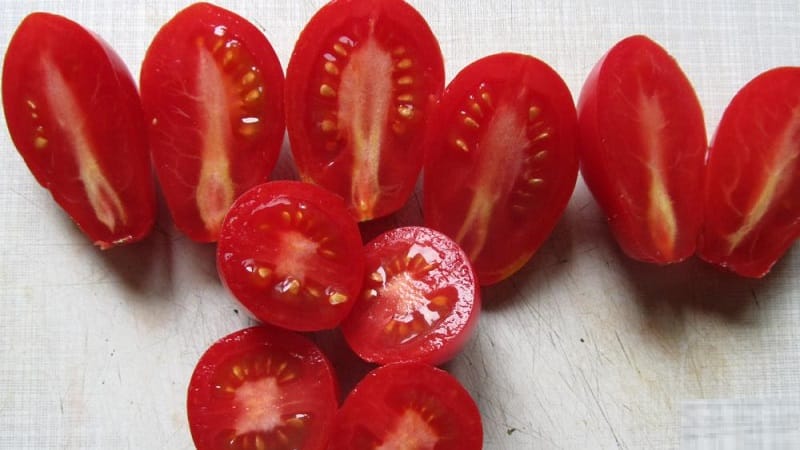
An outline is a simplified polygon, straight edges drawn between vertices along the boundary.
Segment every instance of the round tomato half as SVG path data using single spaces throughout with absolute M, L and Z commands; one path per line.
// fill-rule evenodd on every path
M 422 164 L 423 152 L 422 141 L 424 129 L 429 123 L 430 107 L 442 91 L 444 80 L 443 60 L 437 41 L 424 19 L 403 0 L 335 0 L 323 7 L 312 18 L 299 37 L 287 69 L 287 127 L 293 155 L 303 180 L 321 185 L 341 195 L 356 218 L 361 221 L 387 215 L 401 208 L 413 191 Z
M 159 182 L 176 226 L 191 239 L 203 242 L 216 241 L 223 218 L 234 199 L 246 190 L 265 181 L 276 163 L 285 130 L 283 102 L 284 76 L 279 60 L 263 33 L 242 17 L 219 7 L 205 3 L 197 3 L 181 11 L 159 30 L 147 51 L 140 75 L 142 99 L 148 122 L 152 156 Z
M 222 280 L 235 297 L 258 319 L 264 322 L 298 331 L 314 331 L 336 327 L 351 310 L 360 290 L 364 267 L 363 251 L 357 224 L 347 211 L 342 199 L 318 186 L 295 181 L 273 181 L 252 188 L 237 199 L 223 222 L 217 249 L 217 264 Z
M 190 381 L 187 402 L 189 426 L 197 450 L 247 450 L 254 449 L 291 450 L 321 450 L 325 448 L 338 403 L 338 390 L 331 365 L 320 350 L 308 339 L 292 332 L 262 326 L 249 328 L 230 334 L 212 345 L 199 360 Z
M 37 181 L 50 192 L 55 200 L 94 243 L 102 248 L 140 240 L 148 234 L 155 220 L 156 210 L 155 189 L 151 171 L 143 113 L 134 81 L 124 63 L 109 46 L 92 33 L 67 18 L 45 13 L 34 13 L 25 18 L 11 39 L 5 57 L 2 78 L 3 107 L 11 138 Z
M 527 262 L 549 235 L 561 216 L 574 189 L 578 171 L 576 144 L 577 125 L 575 108 L 569 90 L 559 75 L 543 62 L 528 55 L 505 53 L 483 58 L 464 68 L 448 86 L 435 110 L 436 126 L 430 129 L 424 173 L 424 219 L 427 226 L 440 230 L 455 240 L 471 258 L 482 284 L 492 284 L 507 278 Z

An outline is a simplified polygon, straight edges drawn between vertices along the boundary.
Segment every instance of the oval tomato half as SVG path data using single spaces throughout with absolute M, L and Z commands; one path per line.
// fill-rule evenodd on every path
M 436 125 L 430 129 L 424 173 L 424 217 L 426 225 L 443 232 L 455 240 L 471 258 L 482 285 L 496 283 L 511 275 L 527 262 L 549 235 L 563 212 L 574 189 L 578 171 L 576 147 L 576 112 L 570 92 L 559 75 L 543 62 L 528 55 L 505 53 L 483 58 L 464 68 L 448 86 L 435 111 Z
M 261 449 L 284 450 L 321 450 L 325 448 L 338 403 L 338 390 L 332 367 L 321 351 L 308 339 L 292 332 L 262 326 L 249 328 L 230 334 L 212 345 L 199 360 L 190 381 L 187 400 L 188 418 L 192 436 L 197 450 L 238 450 Z
M 759 75 L 740 90 L 725 110 L 709 151 L 705 196 L 705 220 L 697 254 L 702 258 L 746 277 L 763 277 L 800 235 L 800 67 L 785 67 L 771 70 Z
M 351 310 L 360 290 L 364 267 L 362 245 L 357 224 L 347 211 L 342 199 L 318 186 L 295 181 L 273 181 L 252 188 L 237 199 L 223 222 L 217 249 L 217 264 L 222 280 L 235 297 L 258 319 L 264 322 L 298 331 L 311 331 L 335 328 Z
M 353 310 L 342 325 L 342 332 L 349 345 L 362 359 L 379 364 L 408 361 L 414 361 L 438 364 L 450 359 L 464 347 L 477 324 L 480 307 L 480 293 L 476 275 L 465 253 L 448 237 L 436 231 L 422 227 L 405 227 L 392 230 L 379 236 L 365 246 L 366 273 L 361 294 Z
M 473 399 L 456 378 L 444 371 L 428 365 L 417 363 L 396 363 L 380 367 L 367 374 L 348 396 L 336 416 L 331 438 L 330 450 L 428 449 L 445 450 L 478 450 L 482 448 L 483 434 L 480 413 Z
M 581 173 L 586 184 L 607 216 L 611 230 L 623 251 L 633 259 L 660 264 L 679 262 L 694 254 L 702 219 L 702 202 L 698 193 L 703 190 L 704 165 L 707 143 L 703 114 L 694 89 L 674 59 L 656 43 L 644 36 L 632 36 L 618 43 L 597 63 L 584 85 L 578 103 Z
M 277 56 L 263 33 L 246 20 L 231 12 L 207 3 L 197 3 L 181 11 L 161 28 L 148 49 L 142 66 L 140 79 L 143 103 L 149 127 L 152 156 L 159 182 L 176 226 L 191 239 L 203 242 L 216 241 L 223 218 L 234 199 L 246 190 L 265 181 L 276 163 L 285 130 L 283 103 L 284 76 Z
M 442 90 L 444 81 L 443 60 L 437 41 L 424 19 L 409 5 L 401 0 L 335 0 L 323 7 L 312 18 L 299 37 L 287 70 L 287 127 L 293 155 L 303 180 L 321 185 L 344 197 L 352 214 L 361 221 L 387 215 L 401 208 L 412 192 L 421 168 L 423 155 L 422 138 L 429 119 L 429 109 Z
M 6 52 L 2 77 L 3 106 L 11 138 L 37 181 L 50 192 L 57 203 L 67 212 L 82 231 L 100 248 L 141 240 L 151 230 L 156 214 L 155 190 L 151 172 L 143 114 L 134 81 L 124 63 L 107 44 L 75 22 L 60 16 L 44 13 L 34 13 L 25 18 L 13 36 Z

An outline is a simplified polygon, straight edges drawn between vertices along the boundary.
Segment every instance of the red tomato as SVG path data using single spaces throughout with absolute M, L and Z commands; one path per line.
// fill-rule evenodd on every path
M 757 278 L 764 276 L 800 235 L 800 67 L 784 67 L 765 72 L 750 82 L 735 96 L 723 115 L 709 152 L 705 195 L 705 220 L 698 251 L 701 258 L 744 276 Z
M 634 36 L 621 41 L 603 57 L 590 74 L 582 90 L 578 103 L 581 173 L 587 185 L 607 216 L 612 232 L 624 252 L 634 259 L 661 264 L 678 262 L 694 254 L 702 219 L 702 202 L 698 193 L 702 191 L 707 140 L 701 107 L 692 86 L 673 58 L 660 46 L 644 36 Z
M 338 390 L 331 365 L 320 350 L 308 339 L 292 332 L 266 327 L 253 327 L 230 334 L 212 345 L 199 360 L 189 384 L 187 403 L 189 426 L 197 450 L 239 449 L 308 450 L 320 450 L 325 448 L 338 403 Z
M 257 186 L 246 192 L 236 200 L 222 225 L 217 251 L 217 264 L 221 278 L 233 295 L 258 319 L 264 322 L 298 331 L 314 331 L 336 327 L 350 311 L 360 290 L 364 267 L 362 246 L 357 224 L 347 211 L 342 199 L 318 186 L 294 181 L 274 181 Z
M 224 9 L 205 3 L 197 3 L 181 11 L 157 33 L 146 54 L 141 71 L 142 99 L 148 122 L 152 153 L 157 175 L 176 226 L 193 240 L 204 242 L 216 241 L 223 218 L 234 199 L 246 190 L 266 180 L 278 157 L 285 129 L 283 102 L 283 72 L 278 58 L 263 33 L 244 19 Z
M 124 63 L 107 44 L 75 22 L 60 16 L 43 13 L 34 13 L 25 18 L 12 38 L 6 53 L 2 77 L 2 92 L 5 115 L 12 140 L 38 182 L 51 192 L 54 199 L 71 217 L 82 231 L 100 248 L 141 240 L 151 230 L 156 214 L 155 191 L 151 173 L 143 114 L 134 82 Z
M 575 186 L 578 170 L 576 148 L 576 113 L 571 95 L 563 80 L 546 64 L 528 55 L 505 53 L 483 58 L 464 68 L 447 87 L 435 112 L 437 126 L 432 128 L 426 145 L 427 151 L 424 173 L 424 217 L 426 225 L 444 232 L 459 243 L 473 261 L 482 285 L 496 283 L 511 275 L 527 262 L 551 232 L 564 210 Z
M 406 449 L 477 450 L 482 449 L 483 435 L 480 412 L 470 395 L 455 378 L 444 371 L 428 365 L 417 363 L 394 363 L 373 370 L 357 385 L 344 402 L 335 419 L 329 450 L 385 450 Z
M 365 246 L 366 273 L 361 296 L 354 309 L 342 325 L 343 335 L 352 349 L 365 360 L 382 364 L 404 361 L 414 361 L 438 364 L 451 358 L 463 348 L 477 324 L 480 307 L 480 292 L 475 274 L 466 255 L 455 242 L 439 232 L 423 227 L 406 227 L 392 230 L 377 237 Z
M 387 215 L 401 208 L 413 191 L 422 163 L 423 152 L 422 141 L 424 129 L 429 122 L 429 109 L 442 90 L 444 77 L 443 60 L 436 38 L 418 12 L 402 0 L 335 0 L 320 9 L 307 25 L 298 40 L 287 70 L 287 126 L 293 154 L 303 180 L 321 185 L 344 197 L 355 217 L 361 221 Z

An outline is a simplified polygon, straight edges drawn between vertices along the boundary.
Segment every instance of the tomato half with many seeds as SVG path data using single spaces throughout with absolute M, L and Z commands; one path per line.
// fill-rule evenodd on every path
M 235 201 L 223 223 L 217 250 L 217 265 L 222 280 L 235 297 L 260 321 L 298 331 L 312 331 L 335 328 L 352 309 L 361 287 L 364 267 L 363 251 L 357 224 L 348 212 L 342 199 L 318 186 L 295 181 L 274 181 L 257 186 L 246 192 Z
M 379 364 L 414 361 L 438 364 L 452 358 L 464 347 L 476 326 L 480 310 L 480 291 L 475 273 L 466 255 L 456 243 L 441 233 L 425 227 L 402 227 L 382 234 L 365 246 L 366 273 L 361 294 L 353 310 L 342 325 L 342 332 L 349 345 L 362 359 Z
M 702 202 L 698 193 L 702 192 L 707 140 L 702 110 L 694 90 L 675 60 L 660 46 L 645 36 L 632 36 L 618 43 L 597 63 L 584 85 L 578 103 L 581 173 L 589 189 L 607 216 L 613 234 L 623 251 L 633 259 L 660 264 L 679 262 L 694 254 L 702 220 Z
M 800 67 L 784 67 L 770 70 L 756 77 L 739 91 L 724 112 L 709 151 L 705 195 L 705 216 L 703 229 L 697 254 L 703 259 L 726 268 L 740 275 L 757 278 L 764 276 L 800 235 Z
M 142 99 L 148 122 L 153 161 L 160 184 L 176 227 L 192 239 L 203 242 L 216 241 L 223 218 L 235 198 L 249 188 L 266 181 L 277 160 L 285 129 L 283 100 L 284 78 L 280 62 L 264 34 L 245 19 L 227 10 L 205 3 L 197 3 L 181 11 L 162 27 L 147 50 L 140 75 Z
M 2 79 L 3 106 L 11 138 L 37 181 L 51 193 L 55 201 L 67 212 L 82 231 L 101 248 L 138 241 L 148 235 L 155 220 L 156 210 L 155 186 L 152 178 L 145 126 L 139 97 L 132 77 L 124 63 L 105 42 L 78 24 L 64 17 L 45 13 L 34 13 L 24 19 L 10 41 L 5 57 Z
M 287 69 L 287 127 L 293 155 L 303 180 L 321 185 L 344 197 L 352 213 L 360 221 L 387 215 L 401 208 L 413 191 L 422 163 L 423 154 L 422 139 L 429 120 L 429 109 L 443 89 L 444 73 L 442 56 L 436 39 L 422 16 L 403 0 L 335 0 L 320 9 L 301 33 Z
M 424 217 L 426 225 L 443 232 L 455 240 L 471 258 L 482 285 L 492 284 L 507 278 L 527 262 L 549 235 L 563 212 L 574 189 L 578 171 L 576 147 L 576 113 L 571 95 L 566 85 L 554 70 L 535 57 L 505 52 L 481 59 L 465 67 L 448 86 L 434 114 L 438 125 L 430 129 L 424 173 Z
M 482 449 L 483 437 L 481 417 L 477 406 L 469 393 L 458 380 L 443 370 L 422 363 L 395 363 L 380 367 L 367 374 L 348 396 L 336 416 L 328 450 L 380 450 L 403 449 L 468 450 Z
M 238 331 L 227 336 L 212 345 L 199 360 L 190 381 L 187 402 L 190 430 L 197 450 L 217 450 L 222 449 L 241 450 L 262 449 L 285 450 L 320 450 L 325 448 L 338 403 L 338 389 L 332 367 L 320 349 L 305 337 L 291 332 L 269 327 L 259 326 Z

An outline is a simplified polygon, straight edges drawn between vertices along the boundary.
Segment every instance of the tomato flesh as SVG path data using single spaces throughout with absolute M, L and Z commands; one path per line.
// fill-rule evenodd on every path
M 444 80 L 443 60 L 436 39 L 420 14 L 402 0 L 336 0 L 321 8 L 306 26 L 298 40 L 287 70 L 287 124 L 294 157 L 303 180 L 321 185 L 344 197 L 351 212 L 360 221 L 387 215 L 399 209 L 411 195 L 422 164 L 423 149 L 421 144 L 431 105 L 441 92 Z
M 257 28 L 234 13 L 206 3 L 197 3 L 181 11 L 159 31 L 148 49 L 141 71 L 142 98 L 148 121 L 152 152 L 157 175 L 176 226 L 193 240 L 204 242 L 216 241 L 223 218 L 234 199 L 246 190 L 266 180 L 277 160 L 285 128 L 283 105 L 283 72 L 279 61 L 269 42 Z
M 25 18 L 11 39 L 5 58 L 2 83 L 3 105 L 11 138 L 37 181 L 50 192 L 55 200 L 71 217 L 82 231 L 99 247 L 104 248 L 140 240 L 148 234 L 155 220 L 155 190 L 151 175 L 143 114 L 134 82 L 124 63 L 108 45 L 78 24 L 64 17 L 45 13 L 34 13 Z

